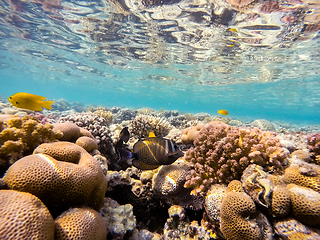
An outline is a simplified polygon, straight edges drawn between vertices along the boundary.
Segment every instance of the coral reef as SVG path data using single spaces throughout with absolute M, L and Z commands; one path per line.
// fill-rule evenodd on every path
M 234 180 L 229 183 L 226 195 L 223 199 L 221 207 L 221 221 L 220 225 L 221 231 L 226 239 L 268 239 L 272 239 L 273 232 L 270 224 L 265 216 L 257 211 L 256 207 L 253 201 L 247 194 L 242 191 L 241 186 L 241 181 Z
M 200 130 L 204 128 L 204 125 L 200 123 L 195 126 L 190 127 L 183 130 L 181 134 L 181 139 L 182 143 L 187 144 L 191 144 L 198 138 L 200 134 Z
M 307 147 L 310 153 L 310 158 L 313 160 L 310 162 L 320 165 L 320 135 L 319 133 L 315 133 L 308 136 L 307 137 Z
M 107 235 L 106 223 L 99 213 L 92 209 L 88 208 L 71 208 L 64 212 L 59 216 L 55 220 L 55 240 L 72 239 L 86 239 L 105 240 Z
M 108 230 L 108 234 L 112 236 L 112 239 L 123 239 L 123 238 L 127 232 L 131 232 L 136 226 L 136 220 L 134 215 L 133 214 L 133 208 L 131 204 L 120 205 L 116 201 L 111 199 L 107 197 L 104 199 L 104 203 L 100 212 L 103 218 L 104 218 L 106 222 L 106 226 Z
M 271 208 L 271 212 L 273 216 L 279 217 L 283 217 L 288 216 L 291 208 L 291 204 L 290 195 L 288 191 L 287 190 L 286 186 L 280 185 L 276 185 L 273 190 L 272 197 Z
M 199 136 L 194 142 L 194 146 L 187 151 L 185 155 L 185 160 L 188 161 L 191 169 L 190 173 L 185 184 L 185 188 L 193 188 L 192 194 L 205 193 L 212 184 L 221 183 L 228 183 L 235 179 L 240 179 L 242 172 L 251 162 L 261 166 L 268 171 L 278 172 L 281 173 L 287 164 L 288 151 L 281 147 L 279 140 L 275 137 L 275 133 L 263 131 L 256 128 L 252 129 L 235 128 L 221 122 L 211 122 L 204 127 L 200 132 Z
M 204 204 L 207 215 L 212 222 L 216 223 L 220 223 L 221 219 L 220 217 L 221 207 L 222 201 L 225 196 L 227 189 L 226 185 L 220 184 L 213 184 L 207 193 Z
M 98 107 L 96 108 L 90 109 L 92 113 L 98 115 L 106 120 L 107 124 L 111 124 L 113 119 L 113 113 L 110 111 L 109 111 L 102 107 Z
M 104 196 L 107 186 L 106 180 L 99 163 L 81 147 L 75 144 L 67 142 L 58 142 L 52 143 L 42 144 L 36 148 L 33 155 L 26 156 L 13 164 L 7 171 L 3 178 L 4 182 L 10 189 L 32 193 L 43 201 L 46 206 L 52 211 L 65 210 L 70 207 L 79 207 L 85 205 L 94 209 L 99 210 L 103 203 Z
M 139 115 L 134 118 L 134 119 L 130 121 L 129 129 L 132 136 L 137 138 L 144 137 L 148 137 L 149 133 L 152 132 L 158 137 L 162 137 L 166 136 L 173 127 L 168 123 L 165 119 L 153 116 L 147 115 Z
M 92 138 L 94 138 L 92 134 L 87 130 L 81 127 L 79 127 L 75 124 L 71 122 L 66 122 L 62 123 L 57 123 L 53 124 L 53 130 L 56 132 L 61 132 L 63 136 L 59 137 L 59 140 L 64 141 L 75 142 L 79 137 L 86 136 Z
M 250 123 L 251 128 L 256 127 L 264 131 L 270 131 L 275 132 L 276 130 L 275 126 L 274 125 L 274 124 L 267 120 L 263 119 L 260 119 L 256 120 Z
M 70 122 L 74 123 L 81 128 L 88 130 L 94 137 L 98 144 L 98 149 L 103 156 L 107 157 L 108 161 L 115 162 L 118 160 L 118 156 L 115 151 L 113 146 L 113 142 L 110 136 L 110 131 L 108 127 L 108 122 L 102 117 L 96 114 L 88 112 L 89 113 L 77 113 L 65 116 L 66 115 L 61 115 L 59 122 L 63 123 L 66 122 Z
M 0 239 L 50 239 L 54 240 L 54 234 L 55 224 L 53 219 L 50 213 L 44 204 L 35 196 L 29 193 L 21 192 L 10 190 L 0 190 Z
M 0 176 L 2 176 L 5 170 L 12 164 L 17 160 L 22 157 L 32 153 L 35 148 L 42 143 L 52 142 L 57 140 L 61 135 L 61 133 L 57 133 L 53 131 L 53 127 L 50 123 L 41 124 L 37 118 L 33 116 L 26 116 L 22 118 L 17 116 L 0 115 Z
M 137 110 L 133 110 L 126 108 L 122 109 L 120 108 L 114 107 L 108 110 L 113 113 L 113 122 L 117 124 L 119 124 L 123 122 L 124 121 L 129 121 L 133 119 L 137 116 L 138 112 Z

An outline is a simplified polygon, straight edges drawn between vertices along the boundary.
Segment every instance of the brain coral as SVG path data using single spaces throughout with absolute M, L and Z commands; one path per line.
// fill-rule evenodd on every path
M 173 127 L 173 126 L 168 123 L 165 119 L 149 115 L 139 115 L 134 118 L 134 119 L 130 121 L 130 125 L 129 126 L 130 132 L 134 137 L 139 138 L 143 136 L 148 138 L 149 133 L 152 132 L 158 137 L 162 137 L 166 136 Z
M 243 216 L 250 216 L 256 214 L 256 208 L 254 203 L 252 199 L 247 195 L 243 193 L 235 192 L 229 192 L 225 197 L 222 202 L 221 209 L 221 225 L 220 223 L 221 230 L 226 239 L 252 239 L 256 240 L 258 239 L 262 239 L 262 234 L 260 229 L 256 222 L 250 218 L 251 219 L 246 220 Z
M 33 195 L 29 193 L 20 192 L 11 190 L 0 190 L 0 239 L 7 239 L 5 240 L 14 239 L 54 239 L 54 231 L 55 225 L 52 217 L 50 213 L 43 203 L 39 199 Z
M 293 184 L 288 184 L 287 187 L 290 196 L 293 212 L 296 219 L 305 224 L 312 226 L 319 226 L 320 222 L 320 193 L 317 192 L 309 188 L 303 187 Z
M 29 192 L 40 198 L 49 209 L 58 208 L 76 207 L 85 205 L 97 210 L 102 206 L 107 184 L 106 180 L 99 163 L 81 147 L 75 144 L 67 142 L 56 142 L 41 145 L 35 149 L 34 153 L 43 153 L 41 154 L 35 154 L 24 157 L 12 165 L 6 173 L 3 179 L 10 189 L 21 191 Z
M 303 164 L 301 165 L 293 165 L 287 168 L 285 171 L 284 178 L 285 176 L 285 182 L 288 184 L 293 183 L 301 186 L 310 188 L 320 193 L 320 169 L 317 165 L 311 164 Z
M 211 184 L 222 183 L 228 183 L 234 179 L 240 179 L 242 172 L 251 162 L 261 166 L 267 171 L 282 172 L 284 167 L 287 163 L 288 152 L 281 146 L 279 140 L 275 137 L 275 133 L 263 131 L 256 128 L 252 129 L 248 128 L 244 129 L 242 128 L 232 127 L 221 122 L 213 122 L 208 124 L 200 131 L 200 135 L 194 142 L 194 147 L 190 148 L 185 155 L 185 160 L 189 162 L 191 170 L 184 187 L 195 189 L 191 193 L 196 194 L 207 192 Z
M 50 142 L 54 141 L 61 136 L 61 133 L 57 133 L 53 131 L 53 127 L 50 123 L 41 124 L 36 117 L 26 116 L 22 118 L 15 116 L 10 116 L 2 115 L 0 122 L 0 177 L 8 167 L 18 159 L 29 154 L 31 154 L 35 147 L 36 147 L 42 143 Z
M 88 130 L 94 137 L 98 144 L 98 150 L 105 156 L 109 159 L 113 161 L 118 160 L 118 155 L 116 154 L 112 144 L 112 140 L 110 136 L 110 131 L 108 127 L 108 123 L 105 118 L 93 113 L 88 112 L 86 113 L 77 113 L 66 116 L 61 116 L 59 122 L 63 123 L 64 122 L 70 122 L 74 123 L 82 129 Z
M 105 240 L 107 233 L 106 224 L 104 220 L 99 213 L 92 209 L 88 208 L 72 208 L 67 211 L 63 212 L 60 216 L 55 219 L 56 228 L 55 229 L 55 239 L 58 240 L 77 239 L 100 240 Z

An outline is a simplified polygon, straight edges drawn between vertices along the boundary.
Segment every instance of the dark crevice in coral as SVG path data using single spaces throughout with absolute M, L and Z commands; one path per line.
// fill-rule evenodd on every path
M 118 185 L 113 188 L 113 190 L 106 193 L 106 197 L 109 197 L 116 201 L 121 205 L 130 203 L 133 207 L 133 212 L 136 218 L 137 224 L 137 229 L 146 229 L 152 232 L 162 233 L 164 225 L 168 217 L 168 206 L 164 205 L 159 199 L 155 199 L 152 195 L 148 195 L 140 197 L 134 195 L 131 190 L 131 186 L 125 185 Z
M 186 209 L 186 214 L 189 218 L 190 222 L 195 221 L 197 221 L 199 225 L 201 225 L 201 221 L 203 216 L 203 209 L 195 211 L 196 210 L 190 209 Z

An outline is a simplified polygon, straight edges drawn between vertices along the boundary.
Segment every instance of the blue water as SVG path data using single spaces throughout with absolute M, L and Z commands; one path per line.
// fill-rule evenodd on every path
M 136 10 L 129 14 L 116 14 L 107 1 L 61 1 L 61 8 L 51 8 L 36 1 L 24 2 L 2 1 L 0 8 L 1 12 L 0 31 L 0 80 L 1 84 L 0 95 L 6 98 L 17 92 L 27 92 L 44 96 L 50 99 L 65 99 L 70 102 L 80 102 L 86 105 L 101 105 L 110 107 L 115 106 L 133 108 L 148 107 L 156 109 L 178 110 L 182 112 L 194 113 L 203 112 L 216 115 L 218 109 L 227 109 L 231 118 L 241 118 L 279 120 L 292 123 L 307 124 L 320 124 L 320 77 L 318 72 L 320 44 L 317 30 L 308 35 L 301 33 L 305 37 L 297 41 L 292 40 L 289 45 L 279 47 L 280 38 L 274 43 L 270 40 L 270 46 L 248 46 L 243 43 L 231 45 L 227 37 L 220 37 L 213 42 L 208 40 L 205 46 L 199 46 L 193 39 L 174 41 L 172 37 L 180 33 L 177 27 L 173 32 L 171 38 L 159 32 L 165 22 L 156 18 L 149 21 L 139 19 Z M 231 28 L 233 23 L 218 26 L 215 30 Z M 106 39 L 97 40 L 98 32 L 103 32 Z M 103 22 L 92 27 L 92 18 Z M 197 23 L 200 29 L 206 24 Z M 169 23 L 179 25 L 179 20 Z M 145 30 L 153 27 L 151 33 Z M 101 30 L 103 23 L 108 26 Z M 154 28 L 157 34 L 153 35 Z M 114 14 L 112 19 L 110 13 Z

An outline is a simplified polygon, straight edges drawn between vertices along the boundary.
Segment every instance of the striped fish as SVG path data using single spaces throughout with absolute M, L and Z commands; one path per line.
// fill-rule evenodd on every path
M 155 137 L 155 135 L 151 132 L 148 138 L 138 140 L 133 147 L 133 152 L 123 149 L 117 149 L 120 154 L 120 161 L 128 160 L 129 159 L 133 159 L 132 164 L 136 167 L 143 170 L 151 170 L 157 168 L 162 165 L 167 165 L 171 164 L 177 160 L 178 158 L 183 156 L 183 152 L 182 152 L 175 146 L 171 140 L 159 137 Z M 122 134 L 123 138 L 127 138 L 126 128 Z M 121 135 L 120 138 L 121 141 Z

